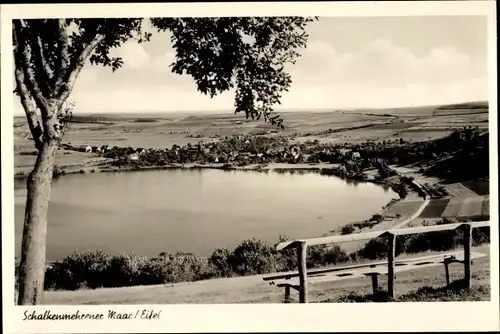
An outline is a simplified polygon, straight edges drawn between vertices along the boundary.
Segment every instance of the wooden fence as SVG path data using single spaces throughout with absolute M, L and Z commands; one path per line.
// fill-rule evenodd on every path
M 380 237 L 384 237 L 388 239 L 388 252 L 387 256 L 388 264 L 388 296 L 394 297 L 395 266 L 396 248 L 396 236 L 433 232 L 455 230 L 461 230 L 465 233 L 463 242 L 464 248 L 464 280 L 467 288 L 471 286 L 471 264 L 472 230 L 474 228 L 485 227 L 490 225 L 490 221 L 481 221 L 483 222 L 460 223 L 397 229 L 382 231 L 378 231 L 338 236 L 334 236 L 286 241 L 275 246 L 277 250 L 297 248 L 299 279 L 300 284 L 299 295 L 299 299 L 300 303 L 307 303 L 308 290 L 306 261 L 307 257 L 307 246 L 330 244 L 336 244 L 354 241 L 368 240 Z

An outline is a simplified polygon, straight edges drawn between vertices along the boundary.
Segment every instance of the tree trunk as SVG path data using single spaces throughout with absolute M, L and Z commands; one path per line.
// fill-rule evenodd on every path
M 42 147 L 38 155 L 34 169 L 29 175 L 27 181 L 27 196 L 22 244 L 22 252 L 19 271 L 19 292 L 18 305 L 36 305 L 41 303 L 43 295 L 44 285 L 46 250 L 47 220 L 48 208 L 50 197 L 51 185 L 55 160 L 55 155 L 58 143 L 50 140 L 44 142 Z

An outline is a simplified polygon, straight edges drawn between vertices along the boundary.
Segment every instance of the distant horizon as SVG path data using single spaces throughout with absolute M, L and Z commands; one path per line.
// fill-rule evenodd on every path
M 437 104 L 428 104 L 420 105 L 402 106 L 380 107 L 363 107 L 341 108 L 300 108 L 292 109 L 288 108 L 274 111 L 276 113 L 310 112 L 315 112 L 319 113 L 324 112 L 340 112 L 344 111 L 373 110 L 375 111 L 387 109 L 387 110 L 402 109 L 427 108 L 459 104 L 474 103 L 487 103 L 489 106 L 489 100 L 468 100 L 464 101 L 461 101 L 449 103 Z M 196 114 L 206 115 L 227 114 L 229 113 L 234 114 L 234 109 L 218 110 L 210 110 L 192 110 L 178 111 L 174 110 L 168 111 L 145 111 L 141 110 L 131 111 L 130 110 L 121 112 L 117 111 L 108 112 L 100 111 L 95 112 L 83 111 L 76 111 L 74 115 L 139 115 L 143 116 L 152 115 L 163 115 Z M 25 116 L 24 112 L 20 112 L 16 110 L 13 115 L 15 117 L 23 117 Z M 237 115 L 244 115 L 244 113 L 238 113 Z
M 284 93 L 276 111 L 285 113 L 289 110 L 318 110 L 403 108 L 426 105 L 449 104 L 459 100 L 475 101 L 489 99 L 488 67 L 487 20 L 484 16 L 471 15 L 451 16 L 434 16 L 366 17 L 320 17 L 319 21 L 311 23 L 307 29 L 309 39 L 306 48 L 299 50 L 300 56 L 295 64 L 287 64 L 284 69 L 291 75 L 292 83 L 289 91 Z M 136 40 L 129 40 L 119 48 L 112 50 L 112 56 L 124 58 L 124 66 L 114 73 L 108 68 L 92 66 L 88 62 L 80 74 L 69 99 L 75 103 L 77 113 L 107 113 L 124 114 L 150 112 L 161 113 L 176 112 L 204 114 L 211 114 L 233 109 L 234 103 L 234 88 L 212 98 L 199 92 L 193 78 L 189 75 L 179 75 L 172 72 L 171 64 L 176 58 L 176 53 L 170 40 L 170 33 L 157 33 L 147 23 L 143 28 L 154 33 L 150 42 L 138 44 Z M 19 114 L 24 114 L 18 98 L 13 109 Z

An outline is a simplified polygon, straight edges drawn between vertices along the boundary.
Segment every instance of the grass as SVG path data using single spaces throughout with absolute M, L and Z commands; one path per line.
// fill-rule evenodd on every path
M 335 302 L 339 303 L 344 302 L 433 302 L 440 302 L 453 301 L 457 302 L 462 301 L 485 301 L 490 300 L 490 285 L 482 284 L 468 288 L 463 288 L 463 280 L 458 280 L 451 283 L 449 286 L 437 287 L 428 286 L 422 287 L 415 291 L 393 298 L 389 297 L 386 292 L 382 291 L 374 295 L 375 294 L 364 295 L 352 294 L 331 300 L 326 300 L 322 302 Z

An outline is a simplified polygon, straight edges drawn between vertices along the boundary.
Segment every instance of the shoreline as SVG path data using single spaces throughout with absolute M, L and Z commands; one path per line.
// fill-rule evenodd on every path
M 54 177 L 55 178 L 67 175 L 82 174 L 108 173 L 121 172 L 135 172 L 165 170 L 193 170 L 214 169 L 226 171 L 268 172 L 278 171 L 287 173 L 297 171 L 307 173 L 320 173 L 325 170 L 330 171 L 336 170 L 339 164 L 327 163 L 307 163 L 298 164 L 280 163 L 254 164 L 242 166 L 227 166 L 227 164 L 203 164 L 192 163 L 188 164 L 172 164 L 165 166 L 132 166 L 116 167 L 105 165 L 106 169 L 101 166 L 93 166 L 94 168 L 87 167 L 86 169 L 62 169 L 65 173 Z M 350 225 L 362 224 L 370 224 L 351 233 L 363 233 L 386 221 L 384 215 L 396 204 L 406 199 L 391 187 L 392 182 L 373 178 L 362 180 L 349 178 L 334 174 L 329 173 L 324 176 L 333 176 L 341 179 L 347 182 L 358 182 L 371 183 L 380 186 L 388 186 L 399 197 L 394 197 L 387 203 L 365 220 L 354 222 L 347 222 L 333 229 L 318 236 L 337 235 L 341 235 L 343 228 Z M 380 221 L 372 220 L 377 214 L 383 218 Z M 400 179 L 405 177 L 400 173 L 396 173 Z M 46 262 L 49 265 L 60 260 Z

